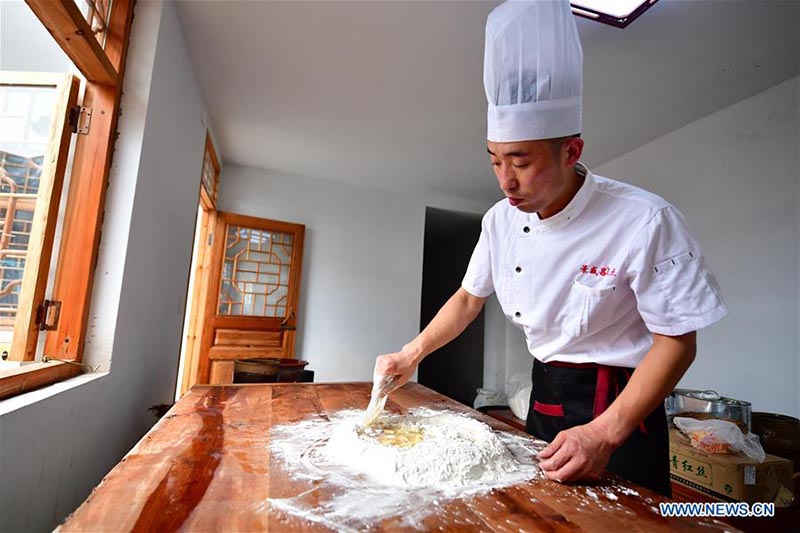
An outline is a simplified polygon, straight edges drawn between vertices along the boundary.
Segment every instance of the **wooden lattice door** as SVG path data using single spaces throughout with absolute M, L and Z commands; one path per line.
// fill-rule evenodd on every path
M 212 248 L 211 265 L 202 327 L 198 381 L 202 383 L 232 383 L 234 360 L 258 358 L 294 358 L 298 295 L 300 284 L 304 229 L 302 225 L 221 212 L 217 212 Z

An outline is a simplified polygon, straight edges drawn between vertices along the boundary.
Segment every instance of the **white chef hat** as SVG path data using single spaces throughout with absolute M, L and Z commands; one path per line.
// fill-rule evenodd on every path
M 577 29 L 568 0 L 532 0 L 528 1 L 507 1 L 495 8 L 488 17 L 486 27 L 484 70 L 484 83 L 488 104 L 488 125 L 487 140 L 495 142 L 507 142 L 555 138 L 581 133 L 582 83 L 583 54 Z

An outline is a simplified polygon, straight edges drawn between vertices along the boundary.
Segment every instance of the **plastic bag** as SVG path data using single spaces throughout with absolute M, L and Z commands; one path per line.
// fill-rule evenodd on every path
M 509 406 L 516 417 L 526 421 L 530 403 L 530 397 L 532 389 L 531 377 L 530 373 L 516 373 L 508 380 L 507 387 L 507 393 Z
M 765 453 L 757 435 L 750 433 L 744 434 L 735 423 L 726 420 L 714 419 L 697 420 L 693 418 L 676 416 L 673 420 L 676 426 L 690 438 L 692 446 L 702 451 L 710 453 L 729 453 L 742 452 L 750 458 L 761 464 L 765 459 Z
M 507 404 L 507 400 L 504 394 L 491 389 L 479 388 L 475 399 L 473 403 L 473 408 L 477 410 L 486 407 L 502 406 Z

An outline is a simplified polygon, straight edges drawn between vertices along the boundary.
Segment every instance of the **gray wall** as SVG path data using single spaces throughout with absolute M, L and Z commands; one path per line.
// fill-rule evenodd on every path
M 0 414 L 0 531 L 35 531 L 52 529 L 81 503 L 100 480 L 156 421 L 147 408 L 155 404 L 170 403 L 174 394 L 183 315 L 205 137 L 202 100 L 193 75 L 173 4 L 158 2 L 138 2 L 124 88 L 119 140 L 112 170 L 94 296 L 90 310 L 91 326 L 86 356 L 95 362 L 107 361 L 113 352 L 112 372 L 93 378 L 84 377 L 1 402 Z
M 480 213 L 485 209 L 484 203 L 463 200 L 414 196 L 247 167 L 228 165 L 223 169 L 224 185 L 220 200 L 221 210 L 307 225 L 298 316 L 297 357 L 308 360 L 316 381 L 371 380 L 375 357 L 379 354 L 398 350 L 419 331 L 420 301 L 425 208 L 429 204 L 442 208 Z M 454 273 L 460 279 L 464 272 Z
M 794 78 L 664 136 L 600 167 L 597 172 L 629 181 L 664 196 L 685 213 L 720 284 L 731 313 L 725 320 L 699 333 L 698 357 L 680 385 L 690 388 L 716 389 L 720 393 L 753 402 L 753 410 L 778 412 L 800 417 L 800 345 L 798 341 L 800 293 L 800 219 L 797 211 L 800 198 L 800 170 L 798 162 L 798 90 L 800 78 Z
M 1 0 L 0 5 L 0 69 L 7 70 L 49 72 L 70 72 L 71 61 L 32 12 L 23 0 Z

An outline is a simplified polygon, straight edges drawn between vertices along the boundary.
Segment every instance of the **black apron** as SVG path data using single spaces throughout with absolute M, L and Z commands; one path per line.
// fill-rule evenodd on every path
M 624 388 L 634 369 L 593 364 L 550 363 L 546 364 L 534 359 L 532 374 L 532 390 L 526 426 L 527 433 L 551 443 L 560 431 L 590 422 L 607 408 Z M 663 402 L 640 424 L 640 425 L 619 448 L 612 453 L 606 470 L 665 496 L 671 497 L 671 488 L 669 474 L 669 451 L 668 428 Z

